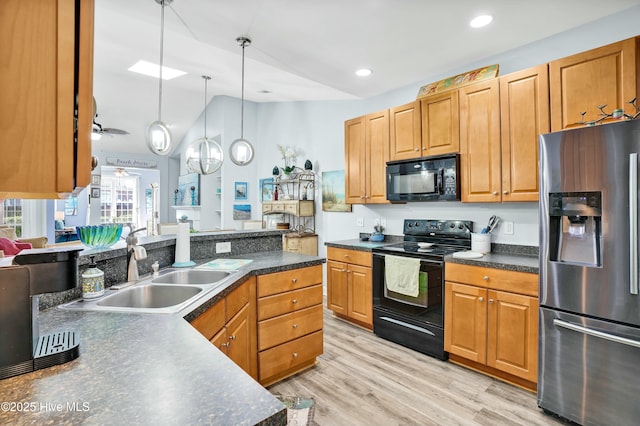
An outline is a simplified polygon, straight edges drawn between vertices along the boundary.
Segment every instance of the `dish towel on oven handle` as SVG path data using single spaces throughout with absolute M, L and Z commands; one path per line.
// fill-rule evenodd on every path
M 385 284 L 388 290 L 404 295 L 412 297 L 417 297 L 419 293 L 419 283 L 420 259 L 416 258 L 396 256 L 392 255 L 385 255 Z

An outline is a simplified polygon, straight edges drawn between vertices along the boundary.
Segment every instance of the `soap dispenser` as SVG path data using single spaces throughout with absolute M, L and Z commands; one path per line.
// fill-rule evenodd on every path
M 89 300 L 97 298 L 105 294 L 104 279 L 104 272 L 98 268 L 94 260 L 94 256 L 90 256 L 90 261 L 89 268 L 83 272 L 81 276 L 82 288 L 82 296 L 84 300 Z

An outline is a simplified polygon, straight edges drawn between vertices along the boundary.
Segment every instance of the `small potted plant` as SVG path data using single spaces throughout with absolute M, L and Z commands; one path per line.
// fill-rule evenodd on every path
M 370 241 L 379 242 L 384 241 L 384 233 L 383 235 L 384 228 L 382 225 L 378 224 L 374 226 L 374 231 L 370 237 Z

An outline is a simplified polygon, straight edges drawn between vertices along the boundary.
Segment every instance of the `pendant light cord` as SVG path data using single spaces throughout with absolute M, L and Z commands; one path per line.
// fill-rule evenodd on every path
M 241 139 L 244 139 L 243 134 L 244 109 L 244 91 L 245 69 L 245 49 L 246 41 L 242 41 L 242 70 L 241 77 L 242 81 L 241 88 Z
M 201 77 L 205 80 L 204 101 L 204 137 L 206 140 L 207 136 L 206 132 L 207 128 L 207 89 L 208 81 L 212 78 L 209 76 L 204 75 Z
M 160 67 L 159 72 L 159 91 L 158 114 L 158 121 L 162 121 L 161 117 L 162 109 L 162 85 L 163 65 L 163 61 L 164 29 L 164 21 L 165 1 L 161 0 L 161 23 L 160 46 L 160 58 L 159 63 Z

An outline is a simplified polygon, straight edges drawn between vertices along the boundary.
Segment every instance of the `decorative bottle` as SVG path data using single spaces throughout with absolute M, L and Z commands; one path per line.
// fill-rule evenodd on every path
M 104 295 L 105 291 L 104 282 L 104 272 L 96 267 L 97 265 L 94 260 L 94 256 L 90 256 L 90 261 L 89 268 L 83 272 L 81 276 L 82 288 L 82 295 L 83 299 L 88 300 L 94 299 Z

